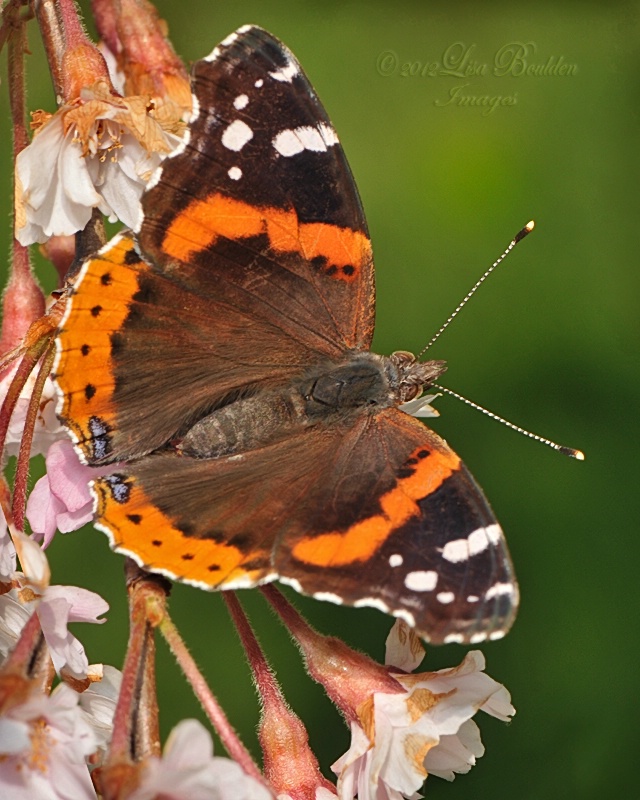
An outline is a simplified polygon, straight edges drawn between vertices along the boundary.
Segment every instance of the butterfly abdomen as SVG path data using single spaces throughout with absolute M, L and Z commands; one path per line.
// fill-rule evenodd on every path
M 299 393 L 289 390 L 280 391 L 264 391 L 252 396 L 240 398 L 212 412 L 195 423 L 177 443 L 177 449 L 182 455 L 197 458 L 217 458 L 249 451 L 268 444 L 303 426 L 304 418 Z

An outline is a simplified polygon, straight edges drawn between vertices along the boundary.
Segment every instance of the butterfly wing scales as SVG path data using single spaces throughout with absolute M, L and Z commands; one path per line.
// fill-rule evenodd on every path
M 344 155 L 322 106 L 291 53 L 268 33 L 252 27 L 232 36 L 194 69 L 195 113 L 184 145 L 166 160 L 143 198 L 144 217 L 135 239 L 126 233 L 85 264 L 73 287 L 70 308 L 58 339 L 58 382 L 62 396 L 60 411 L 88 462 L 125 461 L 95 484 L 99 525 L 109 533 L 114 547 L 150 569 L 207 588 L 235 588 L 280 578 L 306 593 L 357 605 L 372 605 L 410 620 L 431 641 L 475 641 L 504 634 L 514 617 L 518 596 L 508 551 L 487 501 L 460 460 L 436 434 L 395 408 L 314 427 L 237 455 L 200 460 L 180 455 L 169 446 L 172 439 L 209 410 L 249 392 L 282 386 L 311 365 L 369 347 L 373 330 L 374 285 L 370 243 L 362 208 Z M 265 124 L 281 118 L 280 129 Z
M 58 342 L 57 381 L 64 398 L 59 410 L 89 463 L 124 460 L 154 451 L 194 419 L 236 394 L 285 383 L 298 371 L 324 359 L 369 346 L 373 330 L 374 282 L 370 242 L 358 193 L 343 152 L 325 112 L 293 55 L 268 33 L 253 27 L 219 49 L 216 57 L 194 65 L 195 112 L 185 146 L 167 159 L 143 199 L 144 218 L 135 241 L 126 234 L 85 264 L 72 289 L 69 309 Z M 309 148 L 284 156 L 273 146 L 277 133 L 266 129 L 261 120 L 276 107 Z M 240 150 L 229 138 L 229 127 L 243 124 L 253 135 Z M 84 379 L 90 360 L 96 367 L 91 382 Z M 234 167 L 243 173 L 239 181 L 228 175 Z
M 124 234 L 85 264 L 70 298 L 69 307 L 58 337 L 58 359 L 55 372 L 63 400 L 59 410 L 89 463 L 132 459 L 161 447 L 184 426 L 224 398 L 252 386 L 282 383 L 298 372 L 314 354 L 279 327 L 255 315 L 239 299 L 233 306 L 227 297 L 205 285 L 195 292 L 189 285 L 158 273 L 138 256 L 132 236 Z
M 272 322 L 323 353 L 334 356 L 350 348 L 369 348 L 373 331 L 374 277 L 370 241 L 360 199 L 345 155 L 325 111 L 296 59 L 284 45 L 261 29 L 254 27 L 230 38 L 194 67 L 195 115 L 184 148 L 163 163 L 159 180 L 143 197 L 144 218 L 139 235 L 141 247 L 161 269 L 193 270 L 196 282 L 213 272 L 216 280 L 245 289 L 245 306 L 268 294 L 273 301 Z
M 163 452 L 126 466 L 117 476 L 97 480 L 100 520 L 109 530 L 116 548 L 134 556 L 147 568 L 209 588 L 235 588 L 281 578 L 303 592 L 355 605 L 371 605 L 408 619 L 431 641 L 467 641 L 501 634 L 509 627 L 517 605 L 517 590 L 506 545 L 491 510 L 475 482 L 457 456 L 435 433 L 399 410 L 391 409 L 374 416 L 360 416 L 355 424 L 310 429 L 272 445 L 237 456 L 200 460 Z M 448 526 L 448 519 L 456 519 L 455 531 Z

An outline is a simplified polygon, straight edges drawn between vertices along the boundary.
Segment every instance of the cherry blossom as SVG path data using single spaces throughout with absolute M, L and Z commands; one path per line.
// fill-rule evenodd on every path
M 56 671 L 74 679 L 85 680 L 89 664 L 83 646 L 67 627 L 71 622 L 88 622 L 102 624 L 106 620 L 98 618 L 107 611 L 110 606 L 97 594 L 85 589 L 73 586 L 50 585 L 50 572 L 45 553 L 32 538 L 14 529 L 12 535 L 24 573 L 15 572 L 12 577 L 13 588 L 0 596 L 0 651 L 4 656 L 13 647 L 29 617 L 34 613 L 38 614 L 43 633 Z
M 49 544 L 57 530 L 64 533 L 78 529 L 92 520 L 94 515 L 94 503 L 89 487 L 90 480 L 102 472 L 82 464 L 70 441 L 64 440 L 53 443 L 46 454 L 46 474 L 37 481 L 28 499 L 26 514 L 34 534 L 43 540 L 45 547 Z
M 338 794 L 341 800 L 350 800 L 357 795 L 360 800 L 397 800 L 420 797 L 416 793 L 430 773 L 449 780 L 453 779 L 456 773 L 466 773 L 484 752 L 477 725 L 471 719 L 479 709 L 506 722 L 515 713 L 506 689 L 484 673 L 485 659 L 480 651 L 470 651 L 458 667 L 438 671 L 413 674 L 390 673 L 404 689 L 403 694 L 376 692 L 358 708 L 358 720 L 351 722 L 352 741 L 349 750 L 331 767 L 338 777 Z M 399 619 L 393 627 L 387 651 L 394 660 L 413 665 L 420 662 L 416 636 Z
M 139 786 L 130 796 L 129 800 L 153 800 L 161 795 L 164 800 L 273 800 L 273 795 L 263 784 L 245 774 L 238 764 L 227 758 L 213 756 L 213 742 L 209 733 L 198 720 L 188 719 L 182 721 L 174 728 L 167 741 L 162 758 L 151 757 L 144 762 Z
M 77 101 L 64 106 L 52 116 L 42 116 L 35 121 L 41 123 L 33 140 L 18 156 L 16 163 L 16 238 L 23 245 L 46 241 L 51 236 L 73 234 L 86 226 L 95 207 L 114 221 L 118 219 L 130 227 L 136 226 L 140 212 L 139 201 L 148 179 L 164 157 L 179 143 L 179 137 L 164 131 L 148 112 L 149 98 L 139 97 L 121 98 L 111 91 L 107 81 L 99 80 L 92 86 L 85 88 Z
M 95 800 L 96 796 L 85 759 L 93 753 L 97 744 L 93 731 L 84 718 L 78 703 L 78 693 L 61 683 L 49 696 L 36 689 L 21 703 L 7 704 L 0 718 L 0 796 L 18 800 L 32 800 L 38 798 L 49 800 Z

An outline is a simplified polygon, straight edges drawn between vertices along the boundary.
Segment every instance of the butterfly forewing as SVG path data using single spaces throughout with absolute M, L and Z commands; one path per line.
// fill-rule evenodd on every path
M 334 356 L 349 348 L 369 348 L 373 330 L 374 283 L 370 241 L 357 189 L 340 143 L 328 117 L 295 57 L 287 48 L 263 30 L 251 28 L 229 38 L 194 67 L 195 114 L 183 150 L 164 162 L 159 180 L 143 199 L 144 217 L 139 235 L 141 246 L 159 268 L 167 267 L 173 276 L 173 261 L 184 262 L 174 278 L 217 297 L 220 292 L 233 305 L 251 309 L 252 317 L 276 327 L 297 340 L 304 351 L 314 350 Z M 233 355 L 245 360 L 248 356 L 239 340 Z

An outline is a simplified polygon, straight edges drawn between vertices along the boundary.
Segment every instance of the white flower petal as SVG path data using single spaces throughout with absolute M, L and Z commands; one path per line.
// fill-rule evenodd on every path
M 19 635 L 31 614 L 34 612 L 35 603 L 30 603 L 26 604 L 19 601 L 18 596 L 18 591 L 15 589 L 12 590 L 0 596 L 0 654 L 5 657 L 11 649 L 12 650 L 16 643 Z
M 485 750 L 481 741 L 479 728 L 473 720 L 467 720 L 460 728 L 456 735 L 443 735 L 437 747 L 429 751 L 425 760 L 425 767 L 429 773 L 441 778 L 451 781 L 455 778 L 455 774 L 465 774 L 476 764 L 476 759 L 482 756 Z
M 67 435 L 57 418 L 55 413 L 56 397 L 55 388 L 51 379 L 46 379 L 37 416 L 30 456 L 32 457 L 38 454 L 46 454 L 52 443 Z M 17 455 L 24 428 L 25 419 L 29 404 L 29 400 L 35 384 L 36 373 L 34 370 L 22 389 L 10 422 L 5 446 L 7 455 Z M 16 370 L 15 367 L 0 380 L 0 399 L 5 397 Z
M 13 575 L 16 570 L 17 563 L 15 547 L 9 534 L 7 525 L 2 511 L 0 508 L 0 583 L 10 583 Z
M 96 593 L 86 589 L 74 586 L 54 585 L 47 590 L 46 600 L 51 600 L 62 598 L 69 604 L 68 622 L 88 622 L 102 624 L 105 620 L 97 618 L 109 610 L 109 605 L 101 596 Z
M 140 211 L 140 199 L 146 185 L 139 179 L 134 179 L 127 175 L 119 163 L 103 164 L 103 181 L 101 188 L 104 204 L 101 210 L 107 214 L 113 214 L 127 226 L 132 228 L 137 221 Z
M 40 585 L 40 599 L 32 604 L 32 609 L 37 611 L 42 630 L 56 671 L 60 673 L 63 669 L 78 678 L 86 677 L 88 663 L 83 646 L 70 632 L 67 627 L 69 621 L 78 621 L 103 623 L 96 617 L 108 610 L 108 605 L 96 594 L 83 589 L 62 586 L 48 587 Z M 7 614 L 12 611 L 11 598 L 2 602 L 0 597 L 0 608 Z M 10 640 L 10 630 L 3 631 L 0 625 L 0 650 L 4 645 L 4 640 Z M 3 619 L 4 627 L 8 629 L 8 624 Z M 34 582 L 24 580 L 27 585 Z
M 467 654 L 460 665 L 451 669 L 415 674 L 392 674 L 407 691 L 398 694 L 374 693 L 372 698 L 374 719 L 371 725 L 368 704 L 360 706 L 367 709 L 364 719 L 374 738 L 372 744 L 361 727 L 355 723 L 351 723 L 352 741 L 349 751 L 331 767 L 339 777 L 337 787 L 340 800 L 351 800 L 357 794 L 359 800 L 397 800 L 419 797 L 416 793 L 429 772 L 450 780 L 458 773 L 467 772 L 484 752 L 477 725 L 471 719 L 480 708 L 504 720 L 513 712 L 507 690 L 484 673 L 484 656 L 477 650 Z M 401 661 L 412 656 L 404 653 L 408 646 L 401 636 L 402 628 L 397 626 L 388 639 L 390 658 Z
M 49 584 L 51 574 L 46 556 L 40 545 L 24 533 L 11 526 L 11 534 L 26 580 L 34 586 L 38 592 L 43 593 Z
M 213 742 L 209 733 L 200 722 L 194 719 L 186 719 L 179 722 L 172 730 L 167 740 L 164 750 L 164 758 L 167 764 L 176 769 L 187 768 L 204 763 L 213 757 Z
M 421 641 L 412 629 L 402 619 L 396 619 L 387 638 L 385 648 L 385 665 L 407 672 L 411 672 L 417 668 L 424 659 L 425 651 Z
M 507 689 L 499 684 L 497 689 L 481 707 L 481 710 L 488 714 L 497 718 L 504 722 L 509 722 L 516 711 L 511 702 L 511 696 Z
M 91 727 L 102 755 L 104 755 L 111 742 L 113 730 L 113 718 L 122 680 L 122 672 L 109 665 L 104 665 L 102 669 L 102 679 L 91 684 L 89 688 L 81 693 L 79 702 L 86 720 Z M 91 672 L 91 666 L 87 672 Z
M 24 722 L 11 719 L 4 716 L 0 718 L 0 754 L 3 755 L 17 753 L 28 748 L 30 741 L 30 731 L 28 726 Z
M 28 225 L 17 229 L 16 236 L 23 245 L 45 241 L 53 235 L 70 235 L 85 227 L 91 215 L 92 208 L 98 204 L 100 197 L 94 188 L 87 171 L 86 160 L 83 156 L 80 144 L 74 141 L 72 128 L 64 135 L 62 114 L 57 114 L 43 127 L 30 144 L 18 156 L 16 163 L 16 175 L 23 192 L 22 199 Z
M 335 793 L 325 787 L 318 787 L 316 790 L 316 795 L 315 800 L 336 800 L 337 796 Z
M 75 140 L 73 129 L 69 129 L 66 135 L 58 156 L 58 199 L 67 205 L 67 213 L 72 220 L 74 213 L 83 218 L 86 209 L 90 210 L 99 202 L 100 197 L 91 180 L 87 167 L 87 158 L 83 154 L 81 144 Z M 60 233 L 70 234 L 75 231 L 67 230 Z

